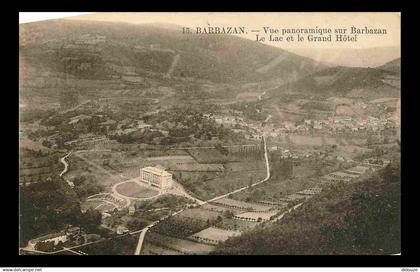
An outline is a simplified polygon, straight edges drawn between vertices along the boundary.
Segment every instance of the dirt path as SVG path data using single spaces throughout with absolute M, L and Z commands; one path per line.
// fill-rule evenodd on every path
M 170 78 L 173 72 L 173 71 L 180 59 L 180 54 L 176 54 L 178 55 L 175 55 L 171 64 L 171 65 L 168 70 L 165 76 L 166 78 Z

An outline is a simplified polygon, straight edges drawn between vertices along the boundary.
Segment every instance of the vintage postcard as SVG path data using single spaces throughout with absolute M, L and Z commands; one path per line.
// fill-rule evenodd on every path
M 21 23 L 19 27 L 19 143 L 20 255 L 388 255 L 401 253 L 400 100 L 401 95 L 400 40 L 401 14 L 393 12 L 313 13 L 279 13 L 179 12 L 151 13 L 91 13 L 63 18 Z

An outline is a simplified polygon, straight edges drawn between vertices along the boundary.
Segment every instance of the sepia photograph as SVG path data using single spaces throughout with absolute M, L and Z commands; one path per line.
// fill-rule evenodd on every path
M 88 12 L 78 15 L 31 21 L 27 13 L 19 12 L 19 255 L 401 255 L 401 12 Z

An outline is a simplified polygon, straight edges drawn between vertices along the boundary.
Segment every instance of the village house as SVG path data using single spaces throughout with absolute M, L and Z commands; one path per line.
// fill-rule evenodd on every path
M 56 233 L 53 233 L 33 239 L 28 242 L 28 247 L 32 249 L 35 249 L 37 243 L 44 242 L 54 242 L 55 246 L 59 244 L 61 242 L 63 243 L 69 240 L 74 241 L 78 241 L 81 237 L 82 233 L 80 228 L 78 227 L 73 227 L 69 226 L 67 229 Z
M 129 233 L 129 231 L 127 227 L 120 225 L 117 227 L 117 234 L 121 235 L 124 234 Z

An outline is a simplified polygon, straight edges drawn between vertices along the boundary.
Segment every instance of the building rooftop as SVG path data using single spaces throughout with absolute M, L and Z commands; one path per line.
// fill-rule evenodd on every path
M 156 175 L 163 176 L 168 176 L 173 175 L 161 168 L 157 167 L 148 166 L 141 169 L 143 171 L 151 173 Z

